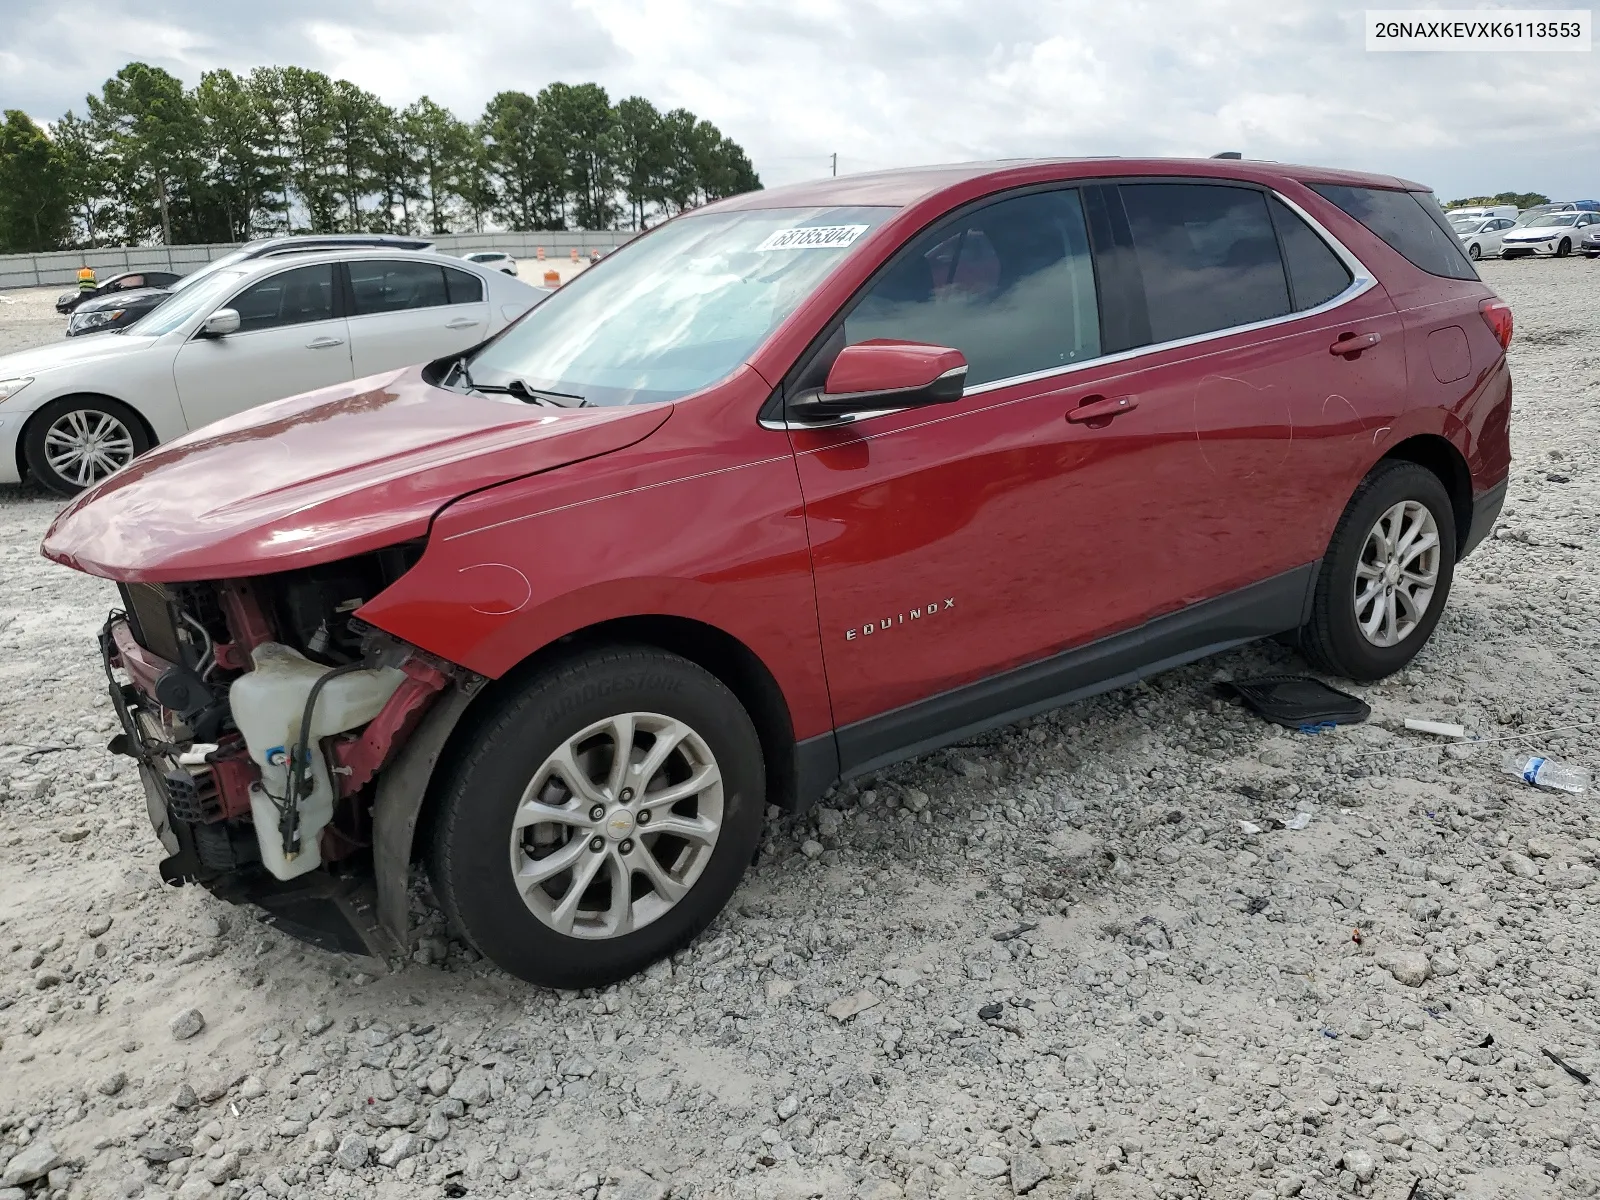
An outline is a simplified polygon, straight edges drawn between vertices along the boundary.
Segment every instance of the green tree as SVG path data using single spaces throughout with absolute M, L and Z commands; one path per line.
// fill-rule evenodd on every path
M 540 91 L 537 108 L 546 133 L 545 140 L 565 165 L 565 192 L 576 228 L 610 229 L 617 215 L 617 175 L 615 159 L 616 114 L 604 89 L 595 83 L 572 85 L 556 82 Z
M 336 80 L 331 84 L 330 125 L 330 149 L 338 180 L 337 187 L 345 208 L 344 221 L 346 229 L 353 232 L 364 230 L 368 223 L 361 206 L 361 198 L 379 189 L 382 153 L 381 140 L 394 118 L 392 112 L 374 95 L 345 80 Z M 374 215 L 377 225 L 386 224 L 382 213 Z
M 81 231 L 83 243 L 91 246 L 109 243 L 116 235 L 116 213 L 110 197 L 112 175 L 111 166 L 92 123 L 69 111 L 54 124 L 53 140 L 61 161 L 72 219 Z
M 194 93 L 194 106 L 201 119 L 214 194 L 227 228 L 227 240 L 242 240 L 275 223 L 276 214 L 282 207 L 283 163 L 276 146 L 277 133 L 272 108 L 263 108 L 251 83 L 224 69 L 205 73 Z
M 476 182 L 474 175 L 481 145 L 471 129 L 446 109 L 424 96 L 405 109 L 401 117 L 413 150 L 415 179 L 425 210 L 427 231 L 434 233 L 448 233 L 452 214 L 458 202 L 467 202 L 467 194 Z
M 71 220 L 71 194 L 66 162 L 48 136 L 25 112 L 7 109 L 0 127 L 0 252 L 46 251 L 60 245 L 69 235 Z
M 291 186 L 306 214 L 306 227 L 309 232 L 331 232 L 337 228 L 340 180 L 334 143 L 333 82 L 323 73 L 296 67 L 272 68 L 273 84 L 282 111 L 281 144 L 286 161 L 287 187 Z
M 180 81 L 165 70 L 134 61 L 104 83 L 101 96 L 86 99 L 99 139 L 118 167 L 118 185 L 123 188 L 127 223 L 134 228 L 149 227 L 151 214 L 146 206 L 153 203 L 155 221 L 164 244 L 173 244 L 173 182 L 187 177 L 199 142 L 197 117 Z
M 1543 194 L 1531 192 L 1527 193 L 1502 192 L 1493 196 L 1479 196 L 1450 201 L 1446 208 L 1490 206 L 1495 205 L 1512 205 L 1523 209 L 1550 202 L 1549 198 Z
M 647 98 L 633 96 L 620 101 L 616 107 L 615 132 L 613 144 L 615 171 L 628 208 L 631 228 L 642 229 L 647 226 L 648 207 L 656 198 L 657 184 L 667 169 L 668 149 L 661 114 Z
M 495 185 L 496 201 L 493 211 L 495 217 L 516 231 L 566 228 L 563 212 L 566 174 L 560 135 L 551 125 L 541 101 L 522 92 L 505 91 L 491 99 L 480 124 Z

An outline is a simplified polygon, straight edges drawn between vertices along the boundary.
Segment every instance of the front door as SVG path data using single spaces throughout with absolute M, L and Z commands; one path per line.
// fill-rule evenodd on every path
M 191 336 L 174 359 L 174 379 L 188 426 L 192 429 L 263 403 L 344 382 L 352 379 L 349 336 L 344 317 L 335 315 L 334 265 L 326 263 L 292 267 L 254 283 L 219 307 L 238 310 L 241 324 L 236 332 L 222 337 Z
M 904 248 L 847 315 L 840 331 L 802 378 L 821 373 L 842 345 L 880 337 L 954 346 L 968 357 L 967 392 L 957 403 L 868 417 L 830 428 L 791 433 L 805 504 L 827 671 L 836 724 L 842 726 L 924 699 L 1133 622 L 1143 608 L 1141 566 L 1159 532 L 1160 502 L 1152 495 L 1131 512 L 1105 503 L 1107 481 L 1135 471 L 1147 447 L 1136 412 L 1092 422 L 1068 421 L 1069 411 L 1118 367 L 1096 361 L 1102 354 L 1094 275 L 1079 192 L 1071 188 L 1008 197 L 949 220 Z

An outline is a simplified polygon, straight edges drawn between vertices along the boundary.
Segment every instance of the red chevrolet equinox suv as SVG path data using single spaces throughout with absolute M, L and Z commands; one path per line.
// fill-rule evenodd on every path
M 604 985 L 682 946 L 716 917 L 752 860 L 768 804 L 798 810 L 836 782 L 1250 640 L 1289 633 L 1320 670 L 1363 681 L 1393 673 L 1420 651 L 1445 608 L 1454 568 L 1497 519 L 1509 468 L 1511 311 L 1479 280 L 1426 188 L 1390 177 L 1232 160 L 1100 160 L 969 164 L 859 175 L 752 193 L 681 215 L 637 238 L 468 354 L 272 403 L 160 446 L 72 503 L 44 539 L 48 557 L 121 586 L 99 646 L 123 731 L 111 748 L 137 760 L 170 883 L 198 882 L 324 944 L 358 949 L 408 937 L 410 865 L 421 860 L 445 914 L 483 954 L 521 979 L 562 987 Z

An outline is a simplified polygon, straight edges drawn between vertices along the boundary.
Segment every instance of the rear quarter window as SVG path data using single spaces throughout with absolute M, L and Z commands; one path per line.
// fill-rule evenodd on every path
M 1438 277 L 1475 280 L 1479 277 L 1431 193 L 1413 193 L 1408 191 L 1311 183 L 1310 188 L 1360 223 L 1421 270 Z

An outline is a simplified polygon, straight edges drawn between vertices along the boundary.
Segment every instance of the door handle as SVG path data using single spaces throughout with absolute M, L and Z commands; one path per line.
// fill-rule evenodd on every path
M 317 350 L 337 347 L 343 344 L 343 339 L 328 337 L 319 337 L 306 344 L 307 348 Z
M 1114 417 L 1137 407 L 1136 398 L 1131 396 L 1109 397 L 1090 395 L 1082 399 L 1076 407 L 1066 413 L 1066 420 L 1073 423 L 1085 423 L 1097 421 L 1108 421 Z
M 480 323 L 476 320 L 471 318 L 459 317 L 447 323 L 446 328 L 454 330 L 464 329 L 474 327 Z
M 1330 354 L 1342 356 L 1349 360 L 1353 360 L 1363 352 L 1376 346 L 1381 340 L 1381 334 L 1375 332 L 1355 333 L 1347 332 L 1340 335 L 1329 347 Z

